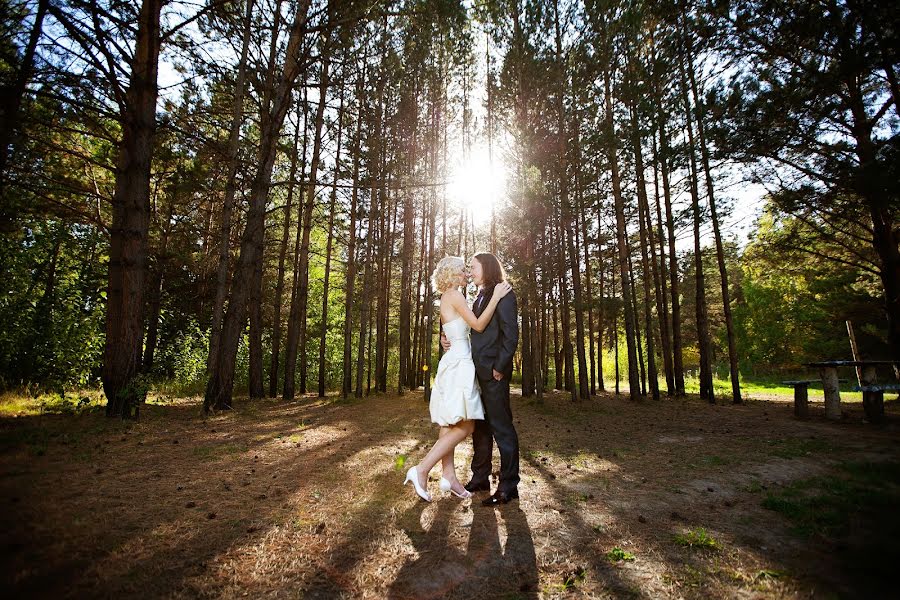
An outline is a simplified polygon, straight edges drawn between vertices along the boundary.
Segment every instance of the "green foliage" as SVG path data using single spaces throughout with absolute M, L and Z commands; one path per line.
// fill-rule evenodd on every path
M 173 339 L 160 348 L 156 368 L 157 379 L 163 377 L 165 381 L 164 389 L 168 392 L 180 395 L 201 393 L 206 383 L 206 364 L 208 352 L 209 334 L 205 331 L 194 321 L 190 321 L 182 330 L 175 329 Z M 163 325 L 166 326 L 166 315 L 163 315 Z
M 396 456 L 394 462 L 394 467 L 396 471 L 401 471 L 404 469 L 407 459 L 408 461 L 408 456 L 405 454 L 401 454 Z
M 700 527 L 691 529 L 684 533 L 679 533 L 674 536 L 674 541 L 679 545 L 692 548 L 717 549 L 721 546 L 704 528 Z
M 777 212 L 772 206 L 761 218 L 753 240 L 741 258 L 743 273 L 742 294 L 733 311 L 743 370 L 753 373 L 775 370 L 802 370 L 802 363 L 829 358 L 850 358 L 850 349 L 844 320 L 853 322 L 861 354 L 865 356 L 879 356 L 887 351 L 883 333 L 886 327 L 877 277 L 864 269 L 824 261 L 810 253 L 796 251 L 796 235 L 809 233 L 808 228 L 791 217 L 777 216 Z
M 563 588 L 567 590 L 573 589 L 576 585 L 585 582 L 587 575 L 587 570 L 583 567 L 580 566 L 572 571 L 565 574 L 563 580 Z
M 107 242 L 92 228 L 53 221 L 35 222 L 24 228 L 0 237 L 0 321 L 5 325 L 0 331 L 0 385 L 19 386 L 34 382 L 45 388 L 60 390 L 66 386 L 86 386 L 95 384 L 98 378 L 104 338 L 105 269 L 103 262 Z
M 621 561 L 634 561 L 636 557 L 633 553 L 625 551 L 619 547 L 615 546 L 605 555 L 608 560 L 613 563 Z

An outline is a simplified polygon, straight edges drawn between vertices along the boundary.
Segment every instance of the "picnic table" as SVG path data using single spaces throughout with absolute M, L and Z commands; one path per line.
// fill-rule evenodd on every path
M 887 389 L 896 389 L 900 386 L 876 385 L 876 369 L 880 366 L 900 366 L 900 360 L 829 360 L 805 364 L 807 367 L 819 369 L 820 376 L 822 381 L 824 394 L 826 418 L 833 420 L 840 420 L 842 416 L 840 404 L 840 395 L 838 375 L 838 367 L 852 367 L 860 370 L 860 383 L 859 390 L 863 392 L 864 409 L 869 420 L 875 422 L 880 421 L 883 416 L 883 392 Z

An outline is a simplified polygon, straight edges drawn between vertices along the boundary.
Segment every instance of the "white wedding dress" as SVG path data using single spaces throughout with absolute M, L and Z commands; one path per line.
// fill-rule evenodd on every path
M 461 316 L 443 325 L 443 331 L 451 343 L 451 347 L 442 357 L 439 363 L 430 402 L 430 412 L 432 421 L 442 426 L 451 426 L 463 420 L 478 419 L 482 421 L 485 417 L 473 361 L 469 336 L 470 328 Z

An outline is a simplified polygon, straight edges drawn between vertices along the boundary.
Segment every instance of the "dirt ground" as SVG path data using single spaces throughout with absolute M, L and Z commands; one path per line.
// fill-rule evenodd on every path
M 709 405 L 695 398 L 636 402 L 606 394 L 574 404 L 566 394 L 548 394 L 543 405 L 515 396 L 512 404 L 521 444 L 521 500 L 496 508 L 439 493 L 434 469 L 430 486 L 435 502 L 423 503 L 403 483 L 404 461 L 420 459 L 436 436 L 421 391 L 349 401 L 303 398 L 295 402 L 239 400 L 232 411 L 204 418 L 195 399 L 175 399 L 145 406 L 139 423 L 109 421 L 99 412 L 0 419 L 0 530 L 3 536 L 2 583 L 5 597 L 551 598 L 556 597 L 746 598 L 873 597 L 885 595 L 900 554 L 897 548 L 900 450 L 900 405 L 888 401 L 886 425 L 864 424 L 860 405 L 848 405 L 843 422 L 827 422 L 820 404 L 806 422 L 793 419 L 790 402 L 752 401 L 743 406 Z M 847 500 L 826 520 L 816 521 L 816 503 L 797 514 L 785 500 L 816 490 L 816 483 Z M 457 473 L 466 482 L 470 443 L 457 449 Z M 875 473 L 862 488 L 837 485 L 859 472 Z

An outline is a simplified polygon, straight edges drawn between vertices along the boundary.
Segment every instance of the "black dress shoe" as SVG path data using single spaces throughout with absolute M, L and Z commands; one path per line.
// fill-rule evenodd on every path
M 482 506 L 496 506 L 510 502 L 512 499 L 516 499 L 519 497 L 516 489 L 511 492 L 506 492 L 498 491 L 483 501 L 482 502 Z
M 467 491 L 474 493 L 480 491 L 490 491 L 490 484 L 488 480 L 485 480 L 480 482 L 470 481 L 464 486 Z

